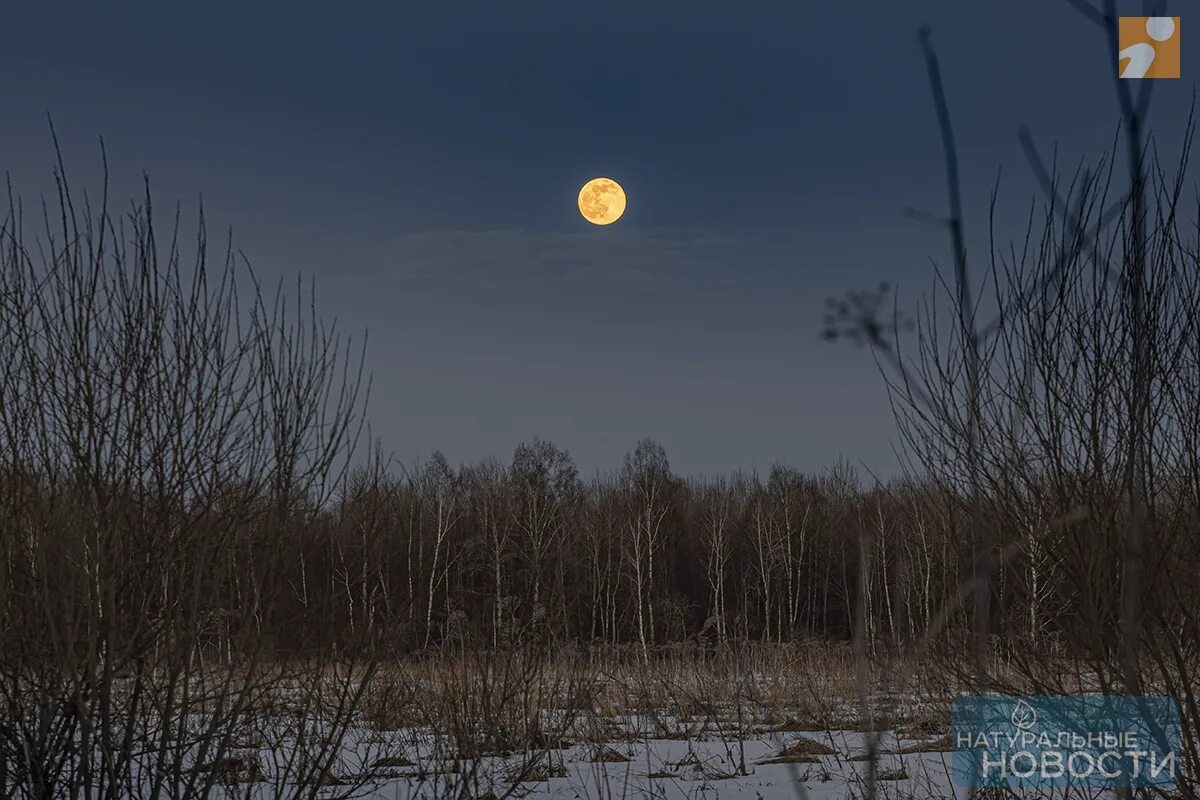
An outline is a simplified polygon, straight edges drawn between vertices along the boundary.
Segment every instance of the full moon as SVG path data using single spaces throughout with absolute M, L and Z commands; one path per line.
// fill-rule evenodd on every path
M 578 196 L 578 205 L 581 215 L 588 221 L 597 225 L 609 225 L 621 217 L 626 207 L 626 195 L 621 186 L 614 180 L 603 177 L 597 177 L 587 182 L 581 189 Z

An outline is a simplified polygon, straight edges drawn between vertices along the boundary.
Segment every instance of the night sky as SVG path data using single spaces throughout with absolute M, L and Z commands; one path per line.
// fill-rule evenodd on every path
M 407 464 L 440 448 L 453 463 L 509 454 L 522 441 L 539 435 L 569 449 L 585 474 L 617 466 L 639 437 L 656 437 L 683 475 L 769 467 L 775 460 L 817 470 L 842 456 L 884 475 L 896 474 L 895 430 L 870 353 L 819 339 L 825 298 L 888 280 L 912 306 L 932 285 L 931 263 L 949 256 L 943 233 L 902 215 L 906 205 L 939 214 L 946 206 L 941 154 L 916 31 L 929 22 L 942 63 L 961 151 L 972 255 L 984 258 L 988 194 L 1001 171 L 998 232 L 1016 237 L 1036 188 L 1015 136 L 1023 123 L 1066 166 L 1109 147 L 1117 122 L 1113 75 L 1103 35 L 1061 0 L 798 2 L 448 2 L 433 3 L 21 3 L 6 9 L 0 49 L 0 163 L 26 198 L 50 191 L 53 156 L 46 113 L 52 114 L 73 177 L 94 187 L 103 135 L 117 192 L 129 197 L 147 171 L 160 204 L 181 200 L 186 216 L 203 200 L 211 232 L 227 230 L 263 277 L 315 278 L 321 308 L 349 332 L 370 331 L 371 431 Z M 1164 153 L 1175 153 L 1194 90 L 1190 27 L 1182 25 L 1184 80 L 1157 82 L 1151 120 Z M 574 207 L 579 186 L 598 174 L 618 179 L 628 193 L 629 209 L 615 226 L 590 227 Z

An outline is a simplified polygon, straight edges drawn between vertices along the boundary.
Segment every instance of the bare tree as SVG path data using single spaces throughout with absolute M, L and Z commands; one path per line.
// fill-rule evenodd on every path
M 426 595 L 425 620 L 425 645 L 431 642 L 434 628 L 433 613 L 437 593 L 444 585 L 448 572 L 462 551 L 452 548 L 451 536 L 465 513 L 460 476 L 453 470 L 440 452 L 436 452 L 420 470 L 419 483 L 421 496 L 428 509 L 428 521 L 431 526 L 430 537 L 431 552 Z
M 699 518 L 696 523 L 703 549 L 704 569 L 710 596 L 708 618 L 704 624 L 704 628 L 713 627 L 720 642 L 725 643 L 729 638 L 728 623 L 729 610 L 726 590 L 735 549 L 734 538 L 739 528 L 744 509 L 746 490 L 744 481 L 738 476 L 732 479 L 719 478 L 696 489 Z
M 629 545 L 626 557 L 626 564 L 633 583 L 638 637 L 644 655 L 654 637 L 655 625 L 654 616 L 655 558 L 665 539 L 675 482 L 664 449 L 658 443 L 643 439 L 627 458 L 621 474 L 622 487 L 626 497 L 626 529 Z
M 488 559 L 488 569 L 492 584 L 492 642 L 494 647 L 499 647 L 501 632 L 505 627 L 504 616 L 507 603 L 505 568 L 510 555 L 510 543 L 512 530 L 508 494 L 507 475 L 503 467 L 494 460 L 488 460 L 467 471 L 466 480 L 476 521 Z
M 542 615 L 542 587 L 547 560 L 570 526 L 574 524 L 582 493 L 582 487 L 574 463 L 568 454 L 551 443 L 535 439 L 532 443 L 519 446 L 514 453 L 510 471 L 510 478 L 514 488 L 513 523 L 523 535 L 528 551 L 528 564 L 531 580 L 531 603 L 534 615 Z

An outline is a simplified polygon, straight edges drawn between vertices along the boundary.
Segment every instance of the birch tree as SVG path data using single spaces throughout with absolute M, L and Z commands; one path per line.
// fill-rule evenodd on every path
M 459 475 L 453 470 L 440 452 L 435 452 L 422 468 L 419 479 L 420 491 L 423 503 L 428 508 L 427 521 L 432 526 L 430 540 L 431 551 L 426 596 L 425 619 L 425 646 L 429 645 L 434 630 L 433 611 L 437 592 L 444 582 L 455 557 L 451 550 L 451 535 L 462 518 L 465 509 L 462 500 L 462 484 Z
M 654 640 L 655 622 L 653 601 L 655 594 L 655 559 L 667 532 L 667 519 L 672 507 L 672 497 L 675 483 L 665 451 L 659 443 L 646 439 L 639 442 L 634 451 L 627 456 L 621 474 L 621 481 L 625 499 L 625 526 L 627 542 L 626 564 L 633 587 L 638 639 L 644 655 L 648 653 L 648 646 Z
M 538 615 L 542 609 L 542 587 L 547 569 L 547 562 L 569 525 L 573 524 L 582 495 L 582 487 L 574 462 L 568 454 L 551 443 L 536 439 L 532 443 L 520 445 L 514 453 L 509 473 L 514 492 L 513 521 L 525 541 L 530 581 L 530 596 L 533 612 Z

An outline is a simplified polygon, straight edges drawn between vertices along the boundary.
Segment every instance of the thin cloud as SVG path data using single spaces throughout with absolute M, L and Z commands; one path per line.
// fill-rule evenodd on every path
M 451 277 L 480 286 L 569 282 L 608 285 L 665 286 L 680 283 L 695 285 L 731 285 L 739 283 L 737 265 L 745 259 L 750 240 L 693 230 L 542 232 L 513 229 L 478 230 L 435 230 L 398 235 L 370 247 L 361 256 L 362 268 L 371 272 L 385 271 L 395 279 L 418 283 Z

